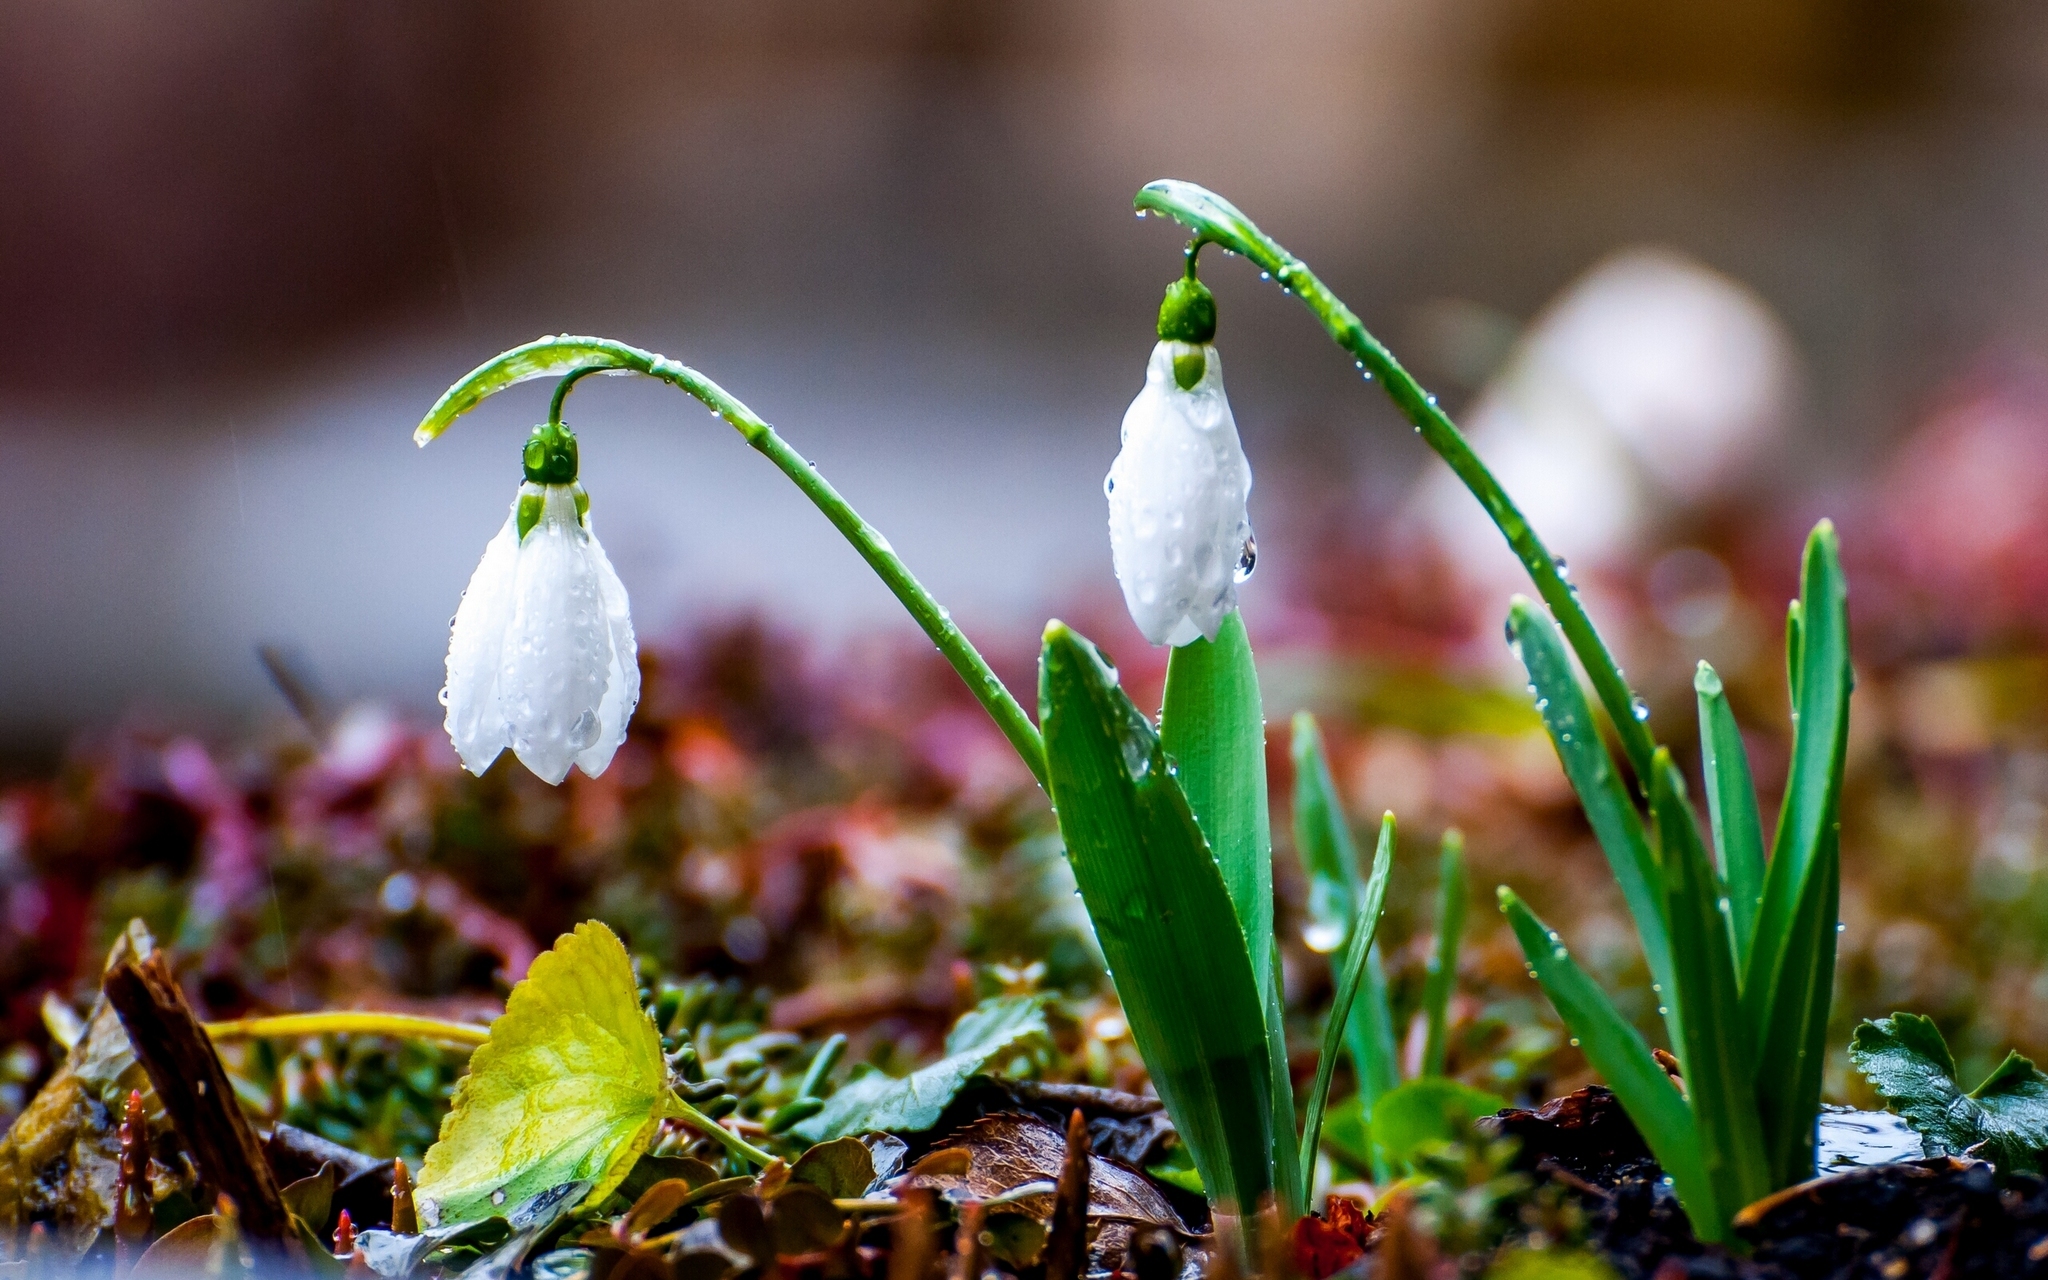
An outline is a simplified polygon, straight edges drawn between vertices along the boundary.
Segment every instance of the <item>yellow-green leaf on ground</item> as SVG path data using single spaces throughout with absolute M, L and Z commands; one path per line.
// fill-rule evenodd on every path
M 582 923 L 534 961 L 526 978 L 515 986 L 486 1043 L 477 1050 L 426 1160 L 415 1193 L 423 1217 L 436 1224 L 487 1218 L 552 1187 L 582 1179 L 592 1181 L 588 1201 L 600 1200 L 619 1184 L 656 1133 L 669 1090 L 658 1032 L 640 1006 L 629 958 L 618 937 L 601 922 Z

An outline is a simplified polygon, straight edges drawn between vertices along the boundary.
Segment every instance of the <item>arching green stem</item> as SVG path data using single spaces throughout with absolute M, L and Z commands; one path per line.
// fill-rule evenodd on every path
M 1473 494 L 1509 542 L 1579 658 L 1614 726 L 1640 787 L 1647 788 L 1655 746 L 1641 707 L 1559 566 L 1508 494 L 1435 401 L 1306 265 L 1263 232 L 1228 201 L 1195 184 L 1164 179 L 1141 188 L 1134 201 L 1137 210 L 1165 213 L 1194 231 L 1195 239 L 1188 249 L 1190 261 L 1203 243 L 1213 243 L 1250 259 L 1313 312 L 1334 340 L 1361 364 Z
M 666 1100 L 664 1111 L 665 1117 L 678 1119 L 722 1145 L 730 1154 L 759 1168 L 764 1168 L 776 1159 L 773 1155 L 750 1143 L 686 1101 L 671 1093 Z
M 564 404 L 569 393 L 577 383 L 584 378 L 604 371 L 604 366 L 593 365 L 580 368 L 572 371 L 560 379 L 551 398 L 548 419 L 548 425 L 557 426 L 561 424 Z
M 937 647 L 999 727 L 1041 786 L 1047 784 L 1043 744 L 1037 727 L 950 617 L 898 557 L 886 539 L 859 515 L 809 461 L 785 443 L 768 423 L 705 376 L 672 359 L 605 338 L 561 336 L 543 338 L 505 352 L 479 367 L 444 393 L 416 430 L 415 441 L 423 446 L 438 436 L 453 420 L 499 390 L 534 378 L 565 377 L 554 402 L 555 416 L 571 382 L 595 372 L 634 372 L 661 379 L 688 393 L 736 429 L 747 443 L 774 463 L 817 507 L 885 583 Z
M 474 1048 L 488 1041 L 488 1027 L 414 1015 L 358 1011 L 277 1015 L 203 1024 L 210 1038 L 217 1042 L 251 1039 L 272 1039 L 351 1034 L 437 1042 Z

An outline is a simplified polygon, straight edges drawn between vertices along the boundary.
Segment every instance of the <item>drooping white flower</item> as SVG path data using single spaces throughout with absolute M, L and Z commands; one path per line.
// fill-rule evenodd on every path
M 1144 387 L 1123 417 L 1122 447 L 1105 481 L 1114 565 L 1131 617 L 1152 644 L 1182 646 L 1199 637 L 1213 639 L 1223 619 L 1237 607 L 1237 584 L 1249 576 L 1257 555 L 1246 507 L 1252 479 L 1223 386 L 1220 360 L 1213 345 L 1162 339 L 1152 351 Z
M 442 700 L 447 708 L 445 726 L 467 770 L 480 776 L 507 746 L 538 777 L 557 785 L 574 765 L 593 778 L 603 771 L 622 742 L 641 687 L 627 595 L 590 525 L 587 500 L 575 483 L 574 440 L 569 436 L 565 482 L 558 446 L 536 467 L 530 441 L 528 474 L 503 528 L 490 542 L 453 619 Z

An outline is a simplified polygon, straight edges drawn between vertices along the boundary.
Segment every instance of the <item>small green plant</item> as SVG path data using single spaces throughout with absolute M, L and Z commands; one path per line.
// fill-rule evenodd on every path
M 2048 1144 L 2048 1077 L 2029 1059 L 2013 1051 L 1976 1087 L 1966 1092 L 1956 1078 L 1957 1067 L 1942 1034 L 1931 1018 L 1909 1013 L 1895 1013 L 1888 1018 L 1863 1022 L 1855 1031 L 1849 1050 L 1852 1062 L 1922 1138 L 1927 1155 L 1980 1155 L 2008 1172 L 2039 1172 Z
M 594 372 L 638 372 L 678 386 L 725 420 L 804 492 L 910 611 L 1051 797 L 1072 866 L 1141 1054 L 1215 1206 L 1248 1217 L 1270 1198 L 1289 1216 L 1301 1212 L 1305 1160 L 1315 1152 L 1333 1064 L 1362 986 L 1374 1001 L 1371 950 L 1393 846 L 1389 821 L 1362 901 L 1348 870 L 1333 877 L 1355 904 L 1323 1055 L 1298 1125 L 1284 1041 L 1273 916 L 1263 705 L 1234 587 L 1257 563 L 1245 502 L 1252 482 L 1222 385 L 1214 300 L 1195 272 L 1205 245 L 1245 257 L 1306 306 L 1469 488 L 1522 561 L 1546 610 L 1518 598 L 1508 624 L 1550 734 L 1632 912 L 1686 1083 L 1680 1093 L 1635 1030 L 1573 963 L 1561 940 L 1504 888 L 1501 900 L 1539 983 L 1643 1132 L 1704 1239 L 1723 1239 L 1737 1207 L 1810 1174 L 1833 961 L 1839 873 L 1835 823 L 1850 688 L 1844 595 L 1831 527 L 1814 531 L 1787 636 L 1796 730 L 1791 774 L 1768 864 L 1740 740 L 1710 669 L 1698 681 L 1714 853 L 1711 862 L 1676 768 L 1557 561 L 1440 407 L 1314 273 L 1221 197 L 1192 184 L 1162 180 L 1137 193 L 1138 213 L 1164 213 L 1192 230 L 1181 275 L 1166 292 L 1144 389 L 1125 416 L 1123 448 L 1105 483 L 1117 573 L 1133 618 L 1152 643 L 1173 645 L 1158 723 L 1133 704 L 1108 658 L 1058 621 L 1044 630 L 1036 724 L 880 534 L 760 417 L 701 374 L 668 358 L 603 338 L 546 337 L 488 361 L 444 394 L 414 434 L 423 445 L 492 393 L 535 377 L 559 380 L 548 414 L 521 454 L 526 480 L 457 617 L 449 655 L 448 726 L 466 761 L 480 769 L 507 747 L 548 779 L 604 769 L 637 696 L 626 600 L 595 541 L 562 403 L 573 384 Z M 1626 783 L 1565 654 L 1567 645 L 1583 669 L 1634 780 Z M 1392 1089 L 1371 1027 L 1354 1052 L 1362 1079 Z M 1457 929 L 1448 927 L 1429 999 L 1448 999 Z M 1441 1067 L 1443 1018 L 1437 1013 L 1426 1058 Z
M 1394 1098 L 1387 1123 L 1401 1126 L 1418 1107 L 1441 1117 L 1435 1128 L 1449 1132 L 1461 1116 L 1465 1121 L 1506 1104 L 1504 1100 L 1483 1091 L 1441 1080 L 1447 1060 L 1448 1012 L 1454 989 L 1467 890 L 1462 835 L 1455 828 L 1444 833 L 1439 856 L 1436 947 L 1431 957 L 1421 1008 L 1426 1034 L 1418 1080 L 1403 1084 L 1397 1059 L 1395 1022 L 1378 944 L 1368 954 L 1363 978 L 1344 1024 L 1344 1045 L 1357 1081 L 1357 1092 L 1345 1102 L 1335 1152 L 1383 1184 L 1407 1170 L 1407 1152 L 1388 1148 L 1375 1138 L 1382 1126 L 1378 1109 L 1383 1100 Z M 1319 725 L 1310 713 L 1298 712 L 1292 726 L 1294 839 L 1309 884 L 1307 937 L 1314 949 L 1333 952 L 1344 944 L 1363 886 L 1355 844 L 1331 772 Z

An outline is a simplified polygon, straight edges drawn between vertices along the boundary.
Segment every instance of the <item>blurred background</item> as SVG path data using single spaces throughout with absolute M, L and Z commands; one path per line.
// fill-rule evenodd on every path
M 0 519 L 0 742 L 45 760 L 71 729 L 147 703 L 215 714 L 275 709 L 254 645 L 293 644 L 336 690 L 430 706 L 452 603 L 517 482 L 513 452 L 545 389 L 498 402 L 422 456 L 407 433 L 439 390 L 486 356 L 545 331 L 602 332 L 690 360 L 754 405 L 821 464 L 979 634 L 1029 636 L 1048 611 L 1111 590 L 1100 483 L 1141 371 L 1158 291 L 1176 268 L 1174 233 L 1130 217 L 1130 193 L 1151 177 L 1180 176 L 1223 190 L 1305 258 L 1461 411 L 1548 302 L 1614 252 L 1651 246 L 1742 291 L 1733 350 L 1711 334 L 1664 398 L 1748 396 L 1755 437 L 1689 493 L 1797 502 L 1862 482 L 1969 379 L 2025 380 L 2048 335 L 2047 17 L 2028 4 L 1905 0 L 1639 6 L 1607 0 L 1162 5 L 911 0 L 878 3 L 279 5 L 250 0 L 147 16 L 75 0 L 0 14 L 0 465 L 20 483 Z M 599 521 L 648 631 L 746 604 L 829 634 L 908 625 L 821 521 L 730 434 L 664 388 L 609 382 L 576 399 Z M 1425 453 L 1294 306 L 1237 264 L 1215 263 L 1232 391 L 1260 484 L 1254 512 L 1267 558 L 1252 599 L 1270 611 L 1337 509 L 1356 526 L 1384 517 L 1425 468 Z M 1592 334 L 1580 379 L 1638 359 Z M 1631 333 L 1630 307 L 1660 307 L 1656 286 L 1591 320 Z
M 1844 1016 L 1905 1004 L 1969 1029 L 1964 1054 L 2048 1044 L 2048 886 L 2048 112 L 2048 11 L 2012 0 L 1750 0 L 1648 7 L 1619 0 L 1283 0 L 1261 6 L 1121 0 L 667 3 L 220 4 L 154 11 L 54 0 L 0 15 L 0 471 L 0 777 L 0 878 L 16 1021 L 128 912 L 207 886 L 179 936 L 205 946 L 231 906 L 274 945 L 217 992 L 219 1008 L 313 1001 L 317 972 L 433 993 L 490 986 L 582 908 L 630 913 L 637 885 L 698 914 L 641 923 L 674 961 L 749 971 L 808 916 L 754 904 L 753 849 L 813 851 L 873 893 L 964 902 L 958 850 L 1043 849 L 1043 813 L 979 721 L 947 698 L 895 603 L 800 497 L 722 425 L 657 383 L 586 382 L 571 404 L 597 523 L 634 601 L 654 690 L 612 775 L 544 797 L 524 777 L 461 781 L 434 723 L 448 616 L 519 480 L 514 454 L 547 389 L 500 396 L 422 454 L 409 432 L 443 387 L 496 351 L 546 332 L 602 333 L 687 360 L 749 402 L 819 464 L 1026 688 L 1039 623 L 1057 611 L 1109 644 L 1141 687 L 1158 672 L 1116 596 L 1100 489 L 1182 240 L 1129 207 L 1143 181 L 1173 175 L 1217 188 L 1308 261 L 1441 396 L 1571 566 L 1671 742 L 1688 741 L 1694 660 L 1723 668 L 1769 792 L 1783 763 L 1782 613 L 1812 521 L 1833 516 L 1849 562 L 1860 676 L 1846 841 Z M 1538 878 L 1627 980 L 1627 929 L 1498 637 L 1516 568 L 1475 506 L 1293 300 L 1213 255 L 1232 402 L 1255 469 L 1260 571 L 1243 593 L 1275 723 L 1302 705 L 1324 711 L 1356 813 L 1395 805 L 1424 837 L 1455 821 L 1472 833 L 1476 885 Z M 256 873 L 342 848 L 372 936 L 449 947 L 428 977 L 308 938 L 325 890 Z M 981 924 L 921 935 L 897 998 L 946 1005 L 943 956 L 1007 954 Z M 508 848 L 549 874 L 504 884 L 477 870 Z M 1496 947 L 1471 977 L 1515 991 L 1520 960 Z M 825 803 L 852 826 L 776 827 Z

